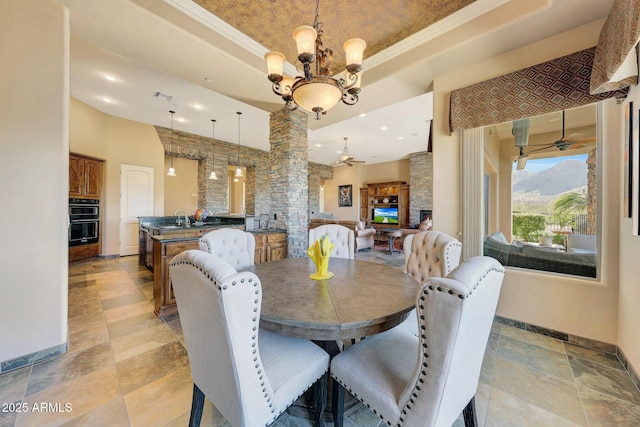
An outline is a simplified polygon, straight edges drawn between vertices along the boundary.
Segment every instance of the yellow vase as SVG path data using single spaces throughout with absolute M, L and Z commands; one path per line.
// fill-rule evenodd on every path
M 307 254 L 314 263 L 316 267 L 316 273 L 311 274 L 309 277 L 315 280 L 325 280 L 334 276 L 334 273 L 328 271 L 328 265 L 331 253 L 334 248 L 334 244 L 330 242 L 329 238 L 325 235 L 323 235 L 309 247 Z

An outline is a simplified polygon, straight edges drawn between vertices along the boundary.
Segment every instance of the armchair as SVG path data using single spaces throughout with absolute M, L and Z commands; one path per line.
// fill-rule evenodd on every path
M 377 231 L 373 228 L 367 228 L 365 221 L 357 221 L 355 227 L 355 250 L 358 251 L 362 249 L 369 249 L 373 248 L 374 244 L 374 238 Z

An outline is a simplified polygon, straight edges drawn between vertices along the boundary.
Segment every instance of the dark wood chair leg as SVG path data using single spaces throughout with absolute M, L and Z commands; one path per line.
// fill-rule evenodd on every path
M 475 405 L 475 395 L 463 409 L 463 415 L 465 427 L 477 427 L 477 421 Z
M 324 412 L 326 408 L 327 398 L 327 388 L 329 373 L 327 372 L 319 379 L 318 379 L 314 385 L 314 415 L 315 425 L 320 427 L 324 427 Z
M 189 423 L 189 427 L 199 427 L 201 422 L 205 396 L 204 394 L 194 382 L 192 404 L 190 418 Z
M 333 378 L 332 387 L 332 412 L 334 424 L 334 427 L 343 427 L 344 407 L 344 395 L 345 389 Z

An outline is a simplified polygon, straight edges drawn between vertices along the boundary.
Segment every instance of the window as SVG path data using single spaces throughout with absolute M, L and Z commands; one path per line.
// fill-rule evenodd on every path
M 597 225 L 596 205 L 597 196 L 596 105 L 587 106 L 549 114 L 529 119 L 525 124 L 529 131 L 523 136 L 513 134 L 514 123 L 507 123 L 491 127 L 485 134 L 485 163 L 490 159 L 492 165 L 499 165 L 497 176 L 499 193 L 504 198 L 497 204 L 486 204 L 498 212 L 490 212 L 487 216 L 495 219 L 496 229 L 487 232 L 484 241 L 484 254 L 498 259 L 502 265 L 596 278 L 597 264 Z

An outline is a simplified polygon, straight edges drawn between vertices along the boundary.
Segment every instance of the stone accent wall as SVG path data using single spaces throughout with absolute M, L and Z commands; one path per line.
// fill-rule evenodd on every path
M 290 110 L 285 107 L 270 114 L 270 145 L 269 158 L 270 170 L 269 175 L 271 202 L 271 211 L 287 230 L 288 257 L 304 257 L 308 248 L 308 221 L 309 197 L 307 121 L 308 117 L 306 113 L 298 110 Z
M 418 224 L 420 221 L 420 210 L 433 209 L 433 154 L 425 151 L 410 154 L 410 199 L 409 204 L 410 208 L 409 219 L 410 224 Z M 438 215 L 437 209 L 433 210 L 434 215 Z
M 215 140 L 215 170 L 219 180 L 209 180 L 208 178 L 214 165 L 212 160 L 213 152 L 211 138 L 180 131 L 174 131 L 174 140 L 171 142 L 171 129 L 155 126 L 157 132 L 166 154 L 198 161 L 198 207 L 207 209 L 216 214 L 228 214 L 229 210 L 227 195 L 228 190 L 227 169 L 228 165 L 237 166 L 238 148 L 236 144 Z M 245 205 L 247 214 L 270 214 L 269 175 L 269 152 L 244 146 L 240 146 L 240 166 L 246 168 L 247 172 L 245 188 Z
M 308 182 L 309 202 L 309 209 L 308 214 L 309 218 L 319 213 L 320 203 L 320 186 L 322 180 L 331 179 L 333 178 L 333 167 L 321 164 L 309 162 L 308 166 L 309 176 Z
M 597 231 L 596 228 L 597 224 L 596 220 L 597 200 L 596 173 L 596 150 L 592 150 L 588 155 L 587 162 L 588 169 L 587 174 L 588 187 L 587 194 L 587 234 L 595 235 Z

